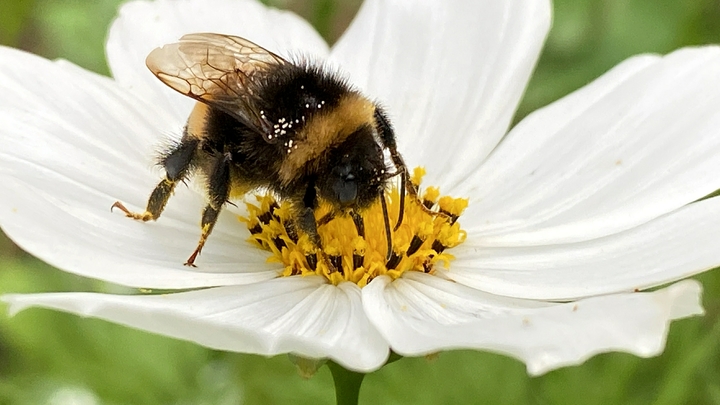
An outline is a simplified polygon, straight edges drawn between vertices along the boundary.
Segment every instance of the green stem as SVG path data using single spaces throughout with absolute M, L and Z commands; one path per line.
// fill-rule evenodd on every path
M 330 361 L 327 364 L 332 374 L 336 392 L 336 401 L 337 405 L 357 405 L 358 401 L 360 388 L 365 375 L 365 374 L 352 371 L 346 369 L 334 362 Z

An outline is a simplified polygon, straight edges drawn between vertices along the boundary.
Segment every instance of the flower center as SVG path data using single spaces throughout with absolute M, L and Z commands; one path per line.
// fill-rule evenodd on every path
M 469 203 L 467 199 L 441 196 L 438 187 L 429 187 L 420 194 L 422 204 L 429 209 L 436 209 L 447 215 L 433 215 L 424 210 L 411 198 L 405 198 L 404 219 L 399 228 L 391 232 L 393 248 L 388 260 L 384 216 L 379 201 L 361 213 L 363 225 L 359 228 L 350 216 L 337 216 L 327 221 L 325 216 L 332 211 L 328 204 L 321 205 L 315 214 L 324 252 L 335 269 L 330 268 L 319 258 L 317 250 L 306 235 L 299 235 L 292 225 L 292 212 L 289 204 L 278 203 L 272 195 L 256 195 L 258 204 L 246 203 L 249 215 L 240 219 L 246 223 L 251 234 L 249 241 L 259 247 L 272 253 L 269 261 L 281 263 L 284 267 L 282 276 L 318 274 L 323 276 L 336 285 L 344 281 L 350 281 L 362 287 L 379 275 L 388 275 L 394 279 L 407 271 L 420 271 L 433 274 L 436 265 L 441 264 L 447 268 L 454 257 L 446 251 L 463 242 L 467 236 L 457 220 Z M 386 195 L 392 229 L 400 211 L 400 193 L 396 185 Z M 425 172 L 423 168 L 416 168 L 411 179 L 418 189 Z

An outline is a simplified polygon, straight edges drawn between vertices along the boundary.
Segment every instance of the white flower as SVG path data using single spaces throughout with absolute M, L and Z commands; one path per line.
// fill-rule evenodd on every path
M 307 24 L 291 13 L 268 9 L 252 0 L 128 2 L 111 28 L 106 50 L 115 80 L 97 76 L 64 61 L 52 62 L 12 49 L 0 48 L 0 183 L 5 188 L 0 203 L 0 225 L 9 236 L 30 253 L 66 271 L 131 287 L 197 290 L 163 295 L 126 295 L 67 293 L 4 296 L 13 313 L 35 305 L 104 319 L 223 350 L 271 355 L 290 352 L 309 357 L 328 357 L 352 370 L 369 371 L 382 367 L 391 350 L 408 357 L 461 347 L 501 352 L 524 361 L 532 375 L 582 361 L 597 353 L 615 350 L 650 356 L 662 351 L 670 320 L 702 313 L 699 283 L 686 280 L 655 292 L 633 292 L 681 279 L 720 265 L 720 200 L 713 198 L 690 204 L 720 187 L 720 48 L 682 49 L 666 56 L 642 55 L 627 60 L 591 84 L 527 117 L 506 133 L 550 25 L 550 2 L 519 0 L 465 0 L 408 4 L 403 0 L 367 0 L 349 30 L 331 50 Z M 167 136 L 180 133 L 193 102 L 162 85 L 144 66 L 143 60 L 152 48 L 175 41 L 184 33 L 210 31 L 242 36 L 284 56 L 300 53 L 328 59 L 371 97 L 383 102 L 394 121 L 401 150 L 411 167 L 423 165 L 428 173 L 424 184 L 441 186 L 443 193 L 471 200 L 461 220 L 468 240 L 451 251 L 456 260 L 433 275 L 409 271 L 395 281 L 380 275 L 362 289 L 353 283 L 329 284 L 321 276 L 278 277 L 279 266 L 267 263 L 267 253 L 244 242 L 249 234 L 232 206 L 224 211 L 196 270 L 181 265 L 197 240 L 202 197 L 190 189 L 179 189 L 159 222 L 142 224 L 107 210 L 116 199 L 141 208 L 161 173 L 151 170 L 153 153 Z

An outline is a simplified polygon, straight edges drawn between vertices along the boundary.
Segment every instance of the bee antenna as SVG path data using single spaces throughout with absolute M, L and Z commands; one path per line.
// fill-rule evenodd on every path
M 388 212 L 387 203 L 386 203 L 384 190 L 380 190 L 380 197 L 383 214 L 387 246 L 386 261 L 389 261 L 393 253 L 392 248 L 393 248 L 392 237 Z
M 401 176 L 400 205 L 398 219 L 393 231 L 397 231 L 402 223 L 404 218 L 404 214 L 406 194 L 408 190 L 408 169 L 402 157 L 394 147 L 390 147 L 390 155 L 396 169 Z M 414 188 L 410 191 L 414 190 Z
M 406 194 L 406 190 L 407 172 L 404 166 L 401 173 L 400 198 L 399 214 L 398 217 L 397 222 L 394 228 L 394 232 L 398 230 L 403 221 L 404 215 L 405 202 Z

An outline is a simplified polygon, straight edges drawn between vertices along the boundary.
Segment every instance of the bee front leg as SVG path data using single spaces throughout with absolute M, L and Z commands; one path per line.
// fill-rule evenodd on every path
M 207 187 L 209 202 L 203 211 L 201 223 L 201 237 L 195 250 L 187 260 L 185 265 L 195 267 L 194 262 L 201 252 L 205 244 L 217 221 L 220 212 L 223 206 L 228 200 L 230 188 L 230 165 L 231 157 L 228 153 L 215 157 L 208 174 Z
M 449 216 L 440 212 L 433 211 L 425 206 L 419 198 L 417 187 L 412 183 L 408 169 L 401 155 L 398 151 L 394 131 L 387 116 L 381 108 L 376 108 L 374 116 L 377 129 L 384 147 L 390 151 L 390 156 L 394 166 L 399 171 L 396 173 L 401 175 L 401 182 L 400 205 L 399 215 L 394 230 L 398 230 L 403 221 L 405 202 L 405 193 L 409 194 L 410 198 L 426 213 L 430 215 L 443 217 L 449 220 Z
M 317 196 L 315 186 L 312 181 L 306 190 L 302 203 L 303 207 L 299 213 L 297 221 L 298 228 L 309 237 L 310 241 L 316 249 L 318 258 L 326 265 L 331 273 L 337 271 L 322 247 L 322 242 L 318 230 L 318 225 L 314 213 L 317 203 Z
M 310 207 L 305 207 L 301 212 L 298 219 L 298 225 L 301 230 L 309 237 L 311 242 L 318 250 L 322 251 L 322 244 L 321 239 L 318 232 L 317 225 L 314 214 L 314 209 Z

